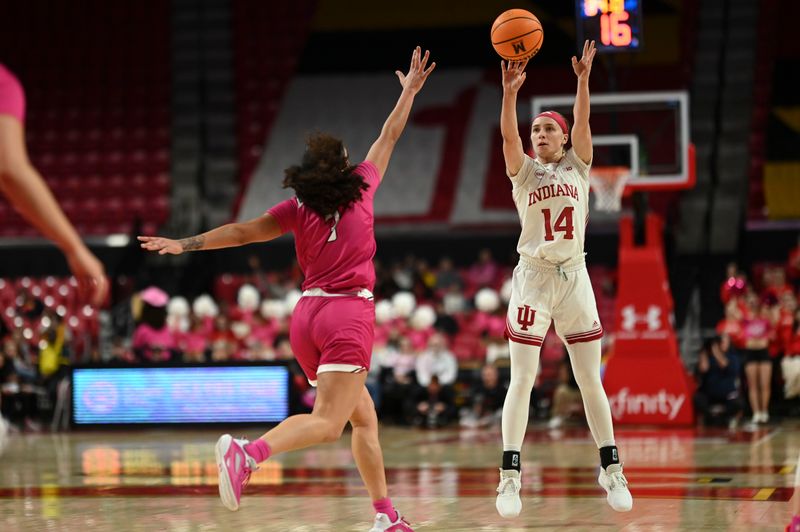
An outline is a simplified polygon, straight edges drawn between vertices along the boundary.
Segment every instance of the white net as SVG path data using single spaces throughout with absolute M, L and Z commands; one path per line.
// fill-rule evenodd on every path
M 599 211 L 608 212 L 619 212 L 621 209 L 621 201 L 626 184 L 630 176 L 630 169 L 626 167 L 614 167 L 601 167 L 592 169 L 589 178 L 591 187 L 595 197 L 595 209 Z

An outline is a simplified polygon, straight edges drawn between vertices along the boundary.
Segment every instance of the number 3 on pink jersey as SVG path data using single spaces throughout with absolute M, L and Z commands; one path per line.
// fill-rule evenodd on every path
M 331 242 L 336 241 L 338 237 L 337 234 L 337 226 L 340 220 L 340 214 L 337 210 L 332 216 L 333 220 L 333 224 L 331 228 L 331 233 L 326 242 Z

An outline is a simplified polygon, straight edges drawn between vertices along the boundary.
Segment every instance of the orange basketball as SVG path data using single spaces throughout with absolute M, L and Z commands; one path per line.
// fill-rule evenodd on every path
M 529 11 L 522 9 L 509 9 L 496 18 L 491 29 L 491 42 L 496 52 L 506 60 L 523 60 L 533 56 L 540 50 L 543 40 L 543 28 L 537 17 Z

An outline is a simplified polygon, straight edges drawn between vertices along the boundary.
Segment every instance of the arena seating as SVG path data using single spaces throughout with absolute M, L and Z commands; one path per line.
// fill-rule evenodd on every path
M 26 134 L 32 160 L 62 203 L 63 209 L 82 234 L 130 233 L 137 225 L 145 232 L 154 231 L 169 216 L 170 89 L 169 4 L 155 0 L 124 0 L 118 1 L 88 0 L 78 9 L 67 3 L 7 4 L 0 20 L 0 47 L 3 51 L 3 60 L 19 77 L 26 89 L 28 108 Z M 0 200 L 0 236 L 34 236 L 38 234 L 4 200 Z M 30 15 L 33 8 L 40 10 L 37 16 Z
M 292 2 L 265 2 L 258 0 L 233 0 L 232 5 L 235 75 L 237 110 L 240 181 L 244 187 L 260 159 L 273 122 L 277 114 L 284 91 L 295 70 L 301 52 L 304 46 L 313 12 L 314 2 L 307 0 Z M 270 21 L 269 31 L 265 31 L 264 23 L 266 19 Z

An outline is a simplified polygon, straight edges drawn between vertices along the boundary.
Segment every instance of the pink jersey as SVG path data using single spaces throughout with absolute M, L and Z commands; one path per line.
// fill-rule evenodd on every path
M 0 115 L 5 114 L 10 115 L 23 122 L 25 118 L 25 98 L 24 91 L 20 83 L 13 73 L 0 64 Z
M 302 289 L 319 288 L 330 293 L 343 293 L 374 288 L 375 278 L 373 262 L 375 251 L 373 199 L 380 182 L 380 176 L 377 168 L 371 161 L 363 161 L 354 171 L 363 176 L 369 188 L 363 191 L 361 200 L 355 203 L 346 211 L 325 219 L 304 205 L 296 198 L 284 201 L 269 209 L 268 213 L 275 217 L 284 233 L 294 231 L 297 259 L 305 277 Z

